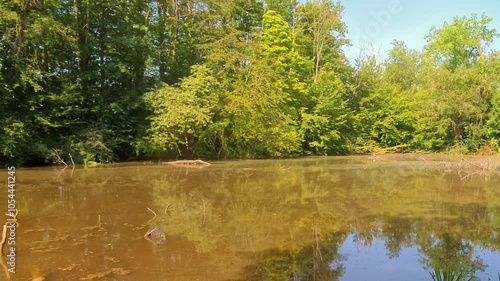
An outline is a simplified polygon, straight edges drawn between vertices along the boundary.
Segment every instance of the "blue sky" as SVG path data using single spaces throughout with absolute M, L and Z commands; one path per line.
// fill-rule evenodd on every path
M 426 44 L 425 36 L 432 26 L 440 27 L 446 22 L 451 22 L 455 16 L 469 16 L 474 13 L 480 15 L 484 14 L 494 19 L 489 26 L 500 32 L 500 0 L 422 0 L 418 1 L 408 0 L 339 0 L 344 8 L 343 19 L 347 26 L 349 32 L 347 36 L 352 42 L 353 47 L 345 47 L 346 54 L 352 63 L 358 56 L 361 50 L 366 50 L 370 53 L 374 52 L 379 57 L 384 58 L 390 48 L 390 44 L 394 39 L 405 42 L 409 48 L 420 51 Z M 500 38 L 497 38 L 489 48 L 500 50 Z

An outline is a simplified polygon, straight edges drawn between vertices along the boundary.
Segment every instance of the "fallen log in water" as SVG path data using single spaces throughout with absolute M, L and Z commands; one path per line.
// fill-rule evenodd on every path
M 179 160 L 177 161 L 172 161 L 164 163 L 167 164 L 177 166 L 199 166 L 203 167 L 211 165 L 211 164 L 202 160 Z

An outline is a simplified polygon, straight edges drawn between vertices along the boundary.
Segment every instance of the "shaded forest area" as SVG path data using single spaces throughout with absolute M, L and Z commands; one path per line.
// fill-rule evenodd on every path
M 487 47 L 500 34 L 487 26 L 492 19 L 484 15 L 457 17 L 439 27 L 432 27 L 426 37 L 428 43 L 421 52 L 407 48 L 403 42 L 395 41 L 386 59 L 382 60 L 372 55 L 361 55 L 352 66 L 342 50 L 349 44 L 348 28 L 342 21 L 343 7 L 332 0 L 317 0 L 301 3 L 294 0 L 156 0 L 0 0 L 0 164 L 49 165 L 56 155 L 67 160 L 71 154 L 78 164 L 139 159 L 178 158 L 227 158 L 282 157 L 304 155 L 332 155 L 368 152 L 380 150 L 498 154 L 500 135 L 500 52 Z

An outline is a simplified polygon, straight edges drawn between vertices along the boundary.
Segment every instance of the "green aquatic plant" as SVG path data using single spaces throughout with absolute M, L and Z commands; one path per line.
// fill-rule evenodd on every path
M 433 270 L 435 271 L 433 272 L 429 272 L 433 280 L 434 281 L 470 281 L 474 278 L 468 276 L 463 272 L 455 272 L 446 270 L 442 270 L 438 268 L 437 268 Z

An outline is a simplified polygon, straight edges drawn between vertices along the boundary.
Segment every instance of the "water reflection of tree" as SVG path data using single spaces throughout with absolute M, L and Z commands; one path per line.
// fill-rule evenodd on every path
M 302 248 L 298 251 L 282 250 L 273 249 L 259 254 L 259 261 L 245 269 L 240 280 L 254 281 L 269 280 L 327 280 L 331 281 L 338 280 L 346 273 L 342 263 L 346 258 L 339 254 L 339 249 L 346 239 L 347 234 L 331 234 L 323 239 L 318 238 L 313 244 Z M 314 236 L 319 235 L 313 231 Z
M 315 228 L 324 235 L 354 232 L 359 242 L 370 246 L 376 238 L 383 240 L 391 258 L 396 258 L 405 247 L 417 247 L 422 255 L 421 261 L 427 270 L 438 267 L 451 269 L 466 268 L 469 273 L 484 269 L 485 265 L 474 253 L 475 246 L 496 250 L 500 250 L 500 244 L 495 234 L 499 224 L 496 206 L 500 205 L 499 195 L 493 182 L 482 182 L 479 187 L 474 181 L 463 181 L 456 175 L 442 174 L 427 167 L 407 165 L 363 164 L 352 170 L 333 167 L 318 160 L 312 165 L 282 161 L 243 169 L 237 165 L 230 169 L 190 172 L 189 177 L 168 175 L 154 182 L 154 197 L 158 206 L 173 204 L 172 217 L 159 222 L 169 232 L 183 237 L 194 243 L 199 251 L 212 252 L 214 259 L 223 263 L 214 252 L 257 253 L 258 258 L 246 269 L 249 275 L 252 270 L 272 281 L 271 271 L 288 277 L 311 276 L 307 269 L 314 269 L 314 261 L 311 248 L 315 241 L 311 238 L 310 231 Z M 288 163 L 293 163 L 286 169 L 281 168 Z
M 252 265 L 246 265 L 245 279 L 254 274 L 267 276 L 267 280 L 277 280 L 278 276 L 318 276 L 318 281 L 320 276 L 337 276 L 342 272 L 340 266 L 332 266 L 334 259 L 338 260 L 337 249 L 343 242 L 343 237 L 332 235 L 347 225 L 338 210 L 344 208 L 325 199 L 333 196 L 329 184 L 339 181 L 338 173 L 334 177 L 325 170 L 320 170 L 311 174 L 298 170 L 290 172 L 280 163 L 263 168 L 255 168 L 242 169 L 241 167 L 210 172 L 190 172 L 189 177 L 179 177 L 172 179 L 178 173 L 167 174 L 152 181 L 156 208 L 172 204 L 170 216 L 162 216 L 154 223 L 169 234 L 183 237 L 194 244 L 198 252 L 205 252 L 213 257 L 208 261 L 220 268 L 229 263 L 245 264 L 245 260 L 253 259 Z M 322 184 L 318 184 L 318 176 L 326 178 Z
M 33 228 L 49 227 L 58 220 L 58 234 L 75 233 L 75 237 L 94 234 L 82 248 L 82 252 L 95 251 L 111 253 L 106 245 L 117 242 L 130 243 L 129 237 L 113 235 L 126 228 L 121 223 L 127 222 L 135 228 L 150 218 L 146 207 L 152 208 L 159 216 L 148 227 L 157 227 L 165 232 L 168 238 L 175 237 L 190 247 L 179 247 L 178 256 L 185 255 L 186 249 L 202 256 L 207 268 L 214 268 L 220 272 L 234 271 L 229 279 L 278 280 L 335 280 L 343 274 L 342 258 L 337 252 L 348 234 L 356 233 L 359 244 L 369 246 L 376 240 L 383 240 L 391 257 L 397 257 L 405 247 L 417 247 L 422 255 L 421 262 L 429 269 L 448 266 L 452 271 L 463 265 L 469 272 L 482 269 L 485 265 L 475 257 L 474 246 L 499 251 L 500 247 L 497 231 L 500 227 L 500 193 L 495 180 L 479 181 L 472 177 L 463 181 L 453 173 L 443 174 L 421 166 L 395 165 L 373 162 L 356 164 L 329 162 L 328 158 L 311 160 L 232 163 L 222 166 L 213 165 L 207 169 L 189 169 L 160 166 L 141 166 L 123 169 L 98 169 L 76 170 L 73 175 L 67 173 L 57 180 L 48 172 L 42 180 L 38 175 L 31 180 L 44 183 L 20 191 L 22 215 L 37 223 Z M 141 268 L 162 267 L 168 256 L 154 257 L 136 266 Z M 99 228 L 73 232 L 73 228 L 98 224 L 98 213 L 102 215 L 103 229 Z M 136 230 L 139 238 L 147 229 Z M 40 195 L 44 195 L 54 200 L 40 200 Z M 61 196 L 57 189 L 59 184 L 64 188 Z M 34 237 L 35 233 L 27 233 L 23 238 Z M 168 214 L 163 211 L 171 203 Z M 41 260 L 47 255 L 36 254 Z M 144 246 L 139 239 L 137 245 Z M 145 262 L 158 262 L 150 265 Z
M 479 256 L 475 254 L 477 246 L 472 242 L 461 239 L 461 238 L 449 233 L 444 233 L 436 237 L 430 235 L 419 241 L 419 249 L 422 255 L 421 261 L 427 270 L 434 271 L 432 270 L 438 269 L 444 272 L 462 274 L 465 276 L 474 276 L 477 271 L 484 271 L 486 266 Z
M 429 270 L 437 270 L 473 277 L 477 271 L 484 271 L 487 267 L 477 253 L 478 245 L 487 248 L 494 232 L 490 225 L 489 211 L 486 207 L 476 204 L 471 205 L 461 206 L 452 205 L 445 208 L 450 213 L 457 216 L 442 220 L 435 220 L 433 226 L 423 225 L 417 243 L 422 254 L 421 263 Z

